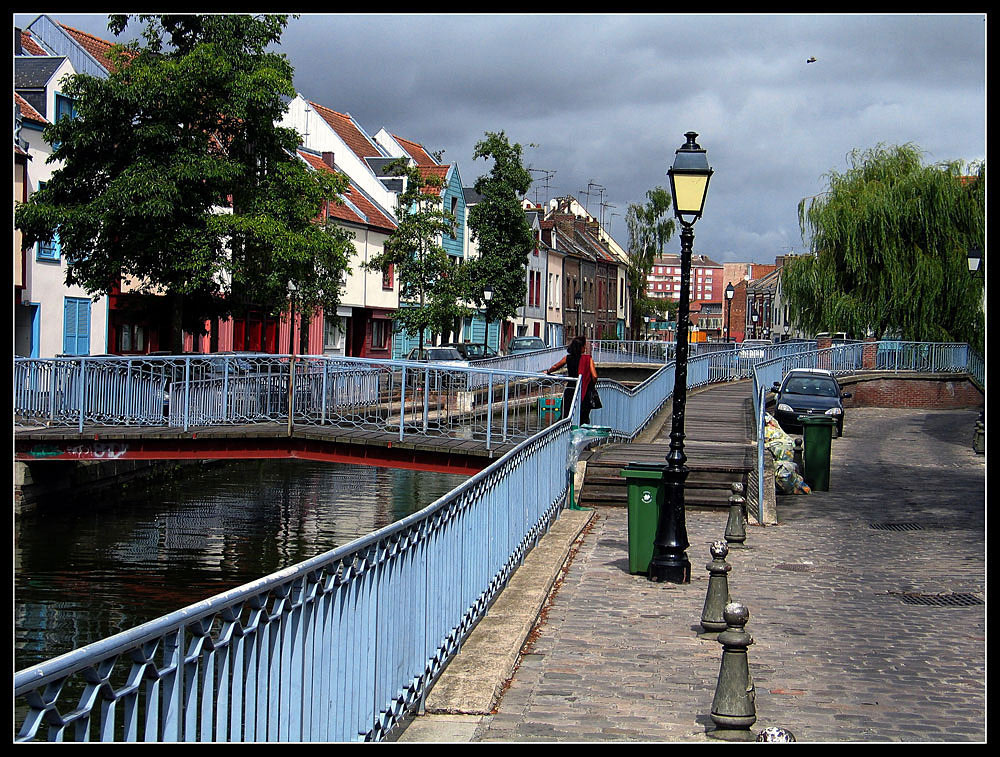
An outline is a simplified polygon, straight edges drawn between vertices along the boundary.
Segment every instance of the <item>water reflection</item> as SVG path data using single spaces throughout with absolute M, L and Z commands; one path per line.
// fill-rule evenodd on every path
M 243 461 L 180 475 L 174 480 L 135 490 L 114 502 L 83 501 L 62 507 L 43 507 L 18 519 L 15 549 L 15 667 L 21 669 L 332 549 L 420 510 L 464 481 L 466 476 L 285 459 L 281 461 Z

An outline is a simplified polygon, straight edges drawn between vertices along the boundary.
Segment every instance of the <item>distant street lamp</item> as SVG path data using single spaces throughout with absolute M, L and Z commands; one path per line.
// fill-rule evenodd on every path
M 581 291 L 577 289 L 574 295 L 574 301 L 577 312 L 577 336 L 579 336 L 581 332 L 581 317 L 583 300 L 583 296 Z
M 693 225 L 702 215 L 712 170 L 708 163 L 706 153 L 696 142 L 697 132 L 686 132 L 686 143 L 675 152 L 675 160 L 668 172 L 676 217 L 681 224 L 681 288 L 677 318 L 672 421 L 667 465 L 663 475 L 666 491 L 662 500 L 654 546 L 654 553 L 649 568 L 649 580 L 659 582 L 690 583 L 691 566 L 686 554 L 688 543 L 685 518 L 684 487 L 688 472 L 683 444 L 687 381 L 690 275 L 694 234 Z
M 758 320 L 758 315 L 755 310 L 751 315 L 752 327 L 752 338 L 758 338 L 757 324 Z
M 488 347 L 489 341 L 489 335 L 488 331 L 489 327 L 489 306 L 494 293 L 492 287 L 487 283 L 483 293 L 483 298 L 486 303 L 484 309 L 485 331 L 484 342 Z M 499 354 L 499 342 L 498 344 L 497 350 Z
M 726 341 L 727 343 L 731 341 L 730 333 L 731 313 L 731 306 L 732 300 L 735 294 L 735 289 L 731 282 L 725 290 L 725 295 L 727 302 L 726 334 Z
M 644 339 L 648 341 L 649 337 L 649 328 L 650 316 L 644 316 L 643 319 L 645 324 Z

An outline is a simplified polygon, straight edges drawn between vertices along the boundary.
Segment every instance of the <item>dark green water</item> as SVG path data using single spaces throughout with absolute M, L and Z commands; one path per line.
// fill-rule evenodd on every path
M 85 501 L 63 506 L 48 505 L 18 518 L 15 527 L 15 669 L 19 670 L 155 618 L 342 545 L 422 509 L 463 482 L 466 476 L 341 464 L 284 460 L 280 461 L 241 461 L 182 474 L 173 480 L 133 489 L 115 502 Z

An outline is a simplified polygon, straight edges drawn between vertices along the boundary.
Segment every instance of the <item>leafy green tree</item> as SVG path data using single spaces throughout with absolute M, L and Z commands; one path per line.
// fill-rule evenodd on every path
M 653 302 L 646 294 L 649 275 L 656 259 L 662 257 L 665 246 L 675 231 L 675 220 L 669 215 L 672 202 L 670 192 L 658 186 L 645 192 L 648 202 L 644 204 L 629 204 L 626 213 L 626 221 L 629 237 L 629 262 L 627 270 L 631 303 L 631 329 L 633 336 L 642 332 L 643 316 L 657 312 Z
M 535 239 L 521 203 L 531 184 L 531 174 L 522 164 L 522 145 L 510 143 L 504 132 L 485 132 L 485 138 L 477 143 L 472 157 L 494 161 L 489 173 L 477 178 L 473 188 L 483 199 L 469 210 L 468 224 L 474 240 L 478 243 L 479 257 L 468 264 L 469 298 L 480 306 L 486 305 L 486 318 L 488 322 L 502 321 L 515 315 L 519 307 L 524 307 L 527 290 L 526 272 L 529 256 L 535 247 Z M 494 292 L 491 302 L 485 303 L 483 293 L 488 283 Z
M 904 339 L 924 341 L 966 341 L 981 346 L 983 341 L 982 282 L 968 275 L 967 252 L 974 246 L 984 247 L 985 205 L 985 165 L 948 162 L 924 166 L 920 149 L 910 144 L 851 151 L 847 172 L 830 171 L 828 192 L 799 202 L 801 234 L 813 253 L 784 263 L 782 288 L 788 298 L 792 320 L 807 331 L 844 331 L 857 338 L 897 333 Z
M 394 314 L 395 321 L 408 335 L 418 335 L 418 346 L 422 350 L 426 330 L 441 333 L 450 332 L 453 322 L 471 312 L 461 302 L 466 289 L 464 272 L 451 258 L 441 243 L 441 236 L 454 230 L 455 220 L 451 213 L 443 208 L 440 195 L 441 179 L 433 175 L 424 176 L 420 169 L 404 158 L 387 163 L 385 170 L 388 175 L 405 177 L 405 190 L 397 198 L 397 227 L 385 243 L 382 253 L 372 257 L 366 265 L 370 269 L 385 272 L 392 266 L 399 284 L 400 307 Z
M 335 307 L 352 245 L 342 232 L 329 232 L 316 220 L 323 201 L 344 192 L 347 180 L 327 172 L 310 172 L 294 153 L 300 141 L 294 130 L 275 127 L 294 91 L 291 66 L 284 56 L 268 50 L 279 42 L 288 17 L 269 15 L 141 15 L 144 45 L 137 40 L 112 51 L 116 67 L 105 80 L 83 74 L 72 76 L 61 91 L 75 100 L 77 118 L 64 118 L 46 128 L 44 136 L 54 147 L 51 160 L 63 163 L 46 186 L 17 209 L 15 222 L 28 244 L 57 234 L 70 263 L 67 283 L 79 283 L 93 295 L 107 295 L 120 279 L 130 280 L 141 292 L 167 295 L 172 303 L 172 349 L 180 351 L 183 330 L 200 331 L 204 319 L 229 312 L 235 303 L 253 303 L 275 312 L 288 302 L 289 282 L 296 285 L 301 308 Z M 129 16 L 112 16 L 108 28 L 118 36 L 127 25 Z

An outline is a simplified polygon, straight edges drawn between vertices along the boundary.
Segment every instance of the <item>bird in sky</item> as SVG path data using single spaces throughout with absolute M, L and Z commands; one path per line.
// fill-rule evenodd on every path
M 815 61 L 818 60 L 814 57 L 809 57 L 806 62 L 809 63 L 817 62 Z

